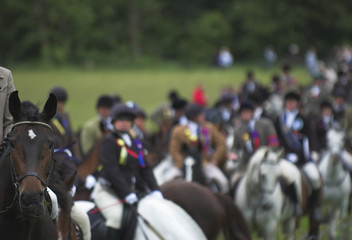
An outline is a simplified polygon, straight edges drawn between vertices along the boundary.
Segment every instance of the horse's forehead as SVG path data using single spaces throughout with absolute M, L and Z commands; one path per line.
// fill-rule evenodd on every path
M 343 131 L 339 131 L 332 129 L 328 131 L 327 135 L 328 137 L 343 138 L 345 133 Z M 329 139 L 332 140 L 334 139 Z
M 15 139 L 21 141 L 22 144 L 27 144 L 42 143 L 50 137 L 51 136 L 47 134 L 50 132 L 46 129 L 33 125 L 29 125 L 27 126 L 20 126 L 15 128 L 11 134 Z
M 276 162 L 278 157 L 278 156 L 275 152 L 271 151 L 270 150 L 267 154 L 267 156 L 265 160 L 266 162 L 271 163 Z
M 327 143 L 331 145 L 332 144 L 341 143 L 343 141 L 345 134 L 344 132 L 340 131 L 330 130 L 329 132 L 328 130 L 327 137 Z

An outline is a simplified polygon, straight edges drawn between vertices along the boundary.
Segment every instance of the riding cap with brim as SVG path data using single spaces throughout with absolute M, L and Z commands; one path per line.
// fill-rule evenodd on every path
M 298 92 L 294 91 L 290 91 L 286 93 L 284 97 L 285 102 L 287 100 L 295 100 L 299 102 L 300 100 L 300 94 Z
M 136 117 L 136 111 L 133 109 L 122 103 L 119 103 L 114 105 L 111 111 L 111 115 L 112 123 L 119 119 L 125 118 L 129 118 L 132 122 Z
M 192 120 L 196 118 L 197 116 L 203 113 L 204 109 L 201 105 L 195 103 L 191 103 L 187 105 L 185 109 L 185 114 L 188 119 Z
M 146 119 L 147 117 L 147 116 L 144 110 L 140 108 L 137 108 L 135 109 L 136 117 Z
M 332 104 L 328 99 L 324 99 L 324 101 L 323 99 L 320 105 L 320 108 L 323 109 L 324 108 L 328 108 L 332 109 L 333 107 L 332 108 Z
M 254 111 L 254 106 L 253 102 L 249 100 L 245 100 L 245 101 L 241 103 L 239 110 L 239 112 L 243 112 L 241 111 L 246 110 Z
M 66 102 L 68 98 L 68 96 L 67 92 L 63 87 L 57 86 L 58 87 L 53 87 L 50 91 L 50 93 L 54 94 L 56 97 L 58 102 Z
M 220 102 L 224 104 L 231 103 L 234 101 L 234 95 L 230 93 L 226 93 L 222 95 L 220 99 Z
M 187 103 L 187 101 L 183 99 L 178 99 L 172 103 L 172 107 L 174 110 L 178 110 L 183 109 L 186 107 Z

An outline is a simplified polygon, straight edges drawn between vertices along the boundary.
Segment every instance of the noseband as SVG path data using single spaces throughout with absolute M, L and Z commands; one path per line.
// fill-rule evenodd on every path
M 37 173 L 39 172 L 29 171 L 25 172 L 22 176 L 18 177 L 15 170 L 15 166 L 13 161 L 12 158 L 12 152 L 11 150 L 10 153 L 11 170 L 12 174 L 12 180 L 16 187 L 17 188 L 19 183 L 25 178 L 29 176 L 33 176 L 37 177 L 45 188 L 46 189 L 48 185 L 49 177 L 52 171 L 54 160 L 53 156 L 54 152 L 54 147 L 51 147 L 51 160 L 48 171 L 46 175 L 46 181 Z M 42 122 L 34 121 L 24 121 L 16 123 L 12 126 L 11 130 L 10 135 L 14 129 L 18 126 L 25 125 L 40 125 L 50 129 L 51 133 L 53 132 L 53 131 L 50 125 Z M 11 149 L 12 151 L 12 146 L 11 145 Z

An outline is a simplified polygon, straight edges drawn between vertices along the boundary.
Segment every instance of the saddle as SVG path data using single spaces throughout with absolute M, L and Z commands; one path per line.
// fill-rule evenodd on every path
M 123 212 L 121 229 L 120 230 L 120 234 L 121 240 L 129 240 L 134 238 L 135 231 L 137 226 L 137 212 L 132 208 L 136 206 L 132 206 L 125 204 Z M 108 227 L 104 224 L 106 220 L 97 207 L 96 206 L 88 212 L 89 220 L 90 218 L 92 239 L 101 240 L 103 240 L 107 238 Z

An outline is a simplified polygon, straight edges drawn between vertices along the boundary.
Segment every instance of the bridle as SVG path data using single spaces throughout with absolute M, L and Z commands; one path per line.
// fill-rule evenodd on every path
M 12 156 L 12 150 L 13 146 L 7 142 L 7 146 L 6 153 L 11 152 L 9 153 L 10 159 L 11 175 L 12 183 L 16 189 L 12 203 L 4 209 L 5 210 L 0 211 L 0 214 L 6 213 L 8 210 L 12 208 L 19 194 L 18 191 L 19 191 L 18 187 L 20 182 L 24 179 L 29 176 L 34 176 L 39 179 L 45 190 L 46 191 L 50 177 L 51 174 L 53 169 L 54 161 L 54 146 L 50 146 L 51 154 L 51 159 L 48 171 L 45 176 L 46 180 L 45 180 L 40 176 L 38 172 L 32 171 L 28 171 L 23 174 L 24 175 L 18 176 L 17 177 L 16 168 Z M 19 126 L 24 125 L 37 125 L 47 127 L 52 133 L 53 131 L 50 125 L 42 122 L 36 121 L 23 121 L 21 122 L 15 123 L 12 127 L 10 133 L 9 133 L 7 138 L 9 138 L 14 129 Z
M 263 182 L 259 180 L 259 185 L 259 189 L 261 194 L 271 194 L 269 195 L 273 194 L 275 190 L 278 183 L 278 181 L 276 181 L 276 184 L 271 188 L 265 188 L 262 183 Z M 259 178 L 260 180 L 260 178 L 262 171 L 261 166 L 264 164 L 268 165 L 272 165 L 273 167 L 277 167 L 278 163 L 279 162 L 271 163 L 265 162 L 267 163 L 261 162 L 259 167 L 258 176 L 259 174 Z

